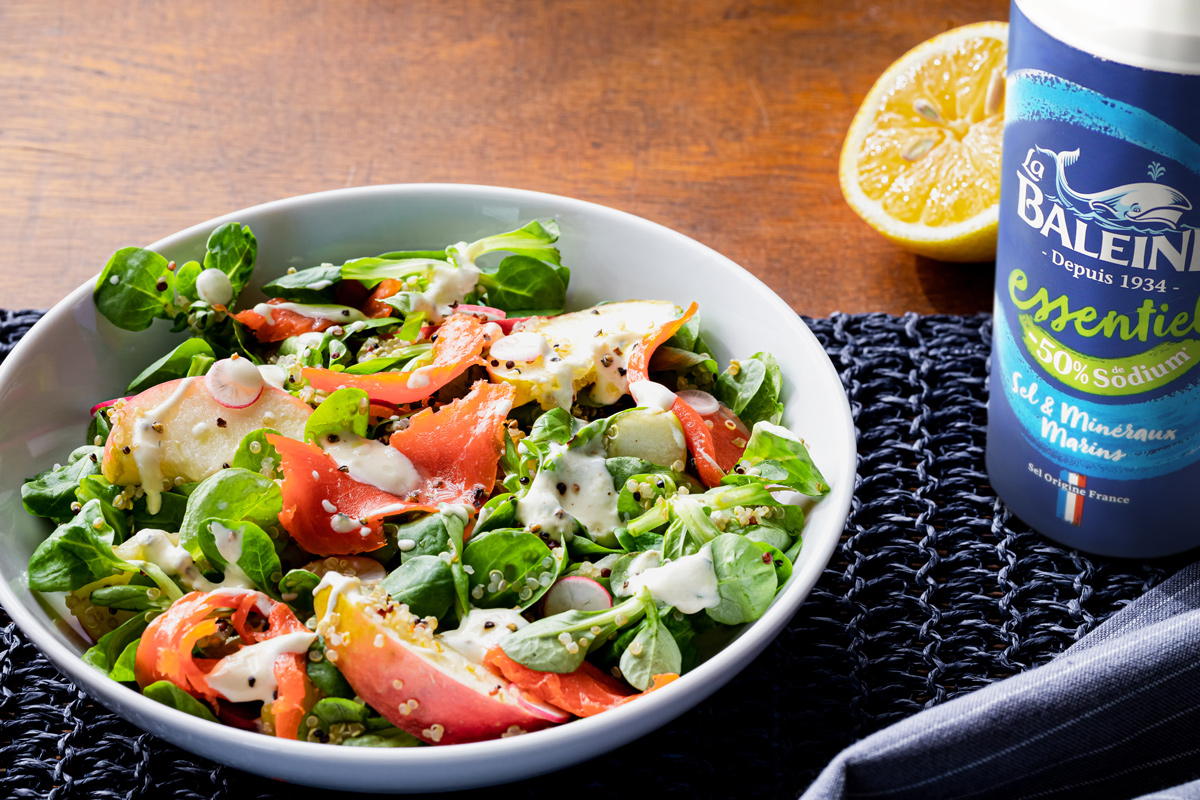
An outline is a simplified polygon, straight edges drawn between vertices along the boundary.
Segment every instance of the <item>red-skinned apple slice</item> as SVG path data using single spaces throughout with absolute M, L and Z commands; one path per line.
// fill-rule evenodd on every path
M 101 472 L 107 480 L 117 485 L 137 485 L 153 479 L 156 465 L 163 488 L 180 478 L 185 482 L 199 481 L 215 473 L 232 461 L 245 434 L 264 427 L 274 428 L 289 438 L 302 439 L 305 423 L 312 412 L 309 406 L 282 390 L 265 386 L 255 401 L 241 408 L 231 408 L 219 402 L 208 389 L 204 378 L 194 377 L 165 382 L 126 400 L 115 403 L 108 415 L 112 426 L 105 448 Z M 139 470 L 139 458 L 146 469 Z
M 432 744 L 450 744 L 485 740 L 541 729 L 568 718 L 565 713 L 525 696 L 508 681 L 439 642 L 425 622 L 389 598 L 380 586 L 368 591 L 354 578 L 332 581 L 315 596 L 319 632 L 325 642 L 327 656 L 337 666 L 356 693 L 394 725 Z

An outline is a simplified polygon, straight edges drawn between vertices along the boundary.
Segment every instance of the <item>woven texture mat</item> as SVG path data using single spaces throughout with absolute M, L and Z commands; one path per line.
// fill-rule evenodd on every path
M 808 321 L 842 375 L 858 427 L 859 485 L 844 537 L 823 577 L 790 625 L 751 666 L 699 707 L 631 745 L 567 770 L 505 787 L 497 796 L 527 797 L 680 794 L 692 797 L 796 797 L 839 749 L 889 723 L 1050 659 L 1181 565 L 1173 561 L 1140 563 L 1087 556 L 1055 546 L 1010 517 L 991 491 L 983 467 L 987 362 L 990 344 L 990 318 L 871 314 Z M 103 798 L 289 798 L 338 795 L 286 786 L 210 763 L 156 739 L 95 704 L 55 670 L 0 611 L 0 797 Z M 0 359 L 38 317 L 36 312 L 0 312 Z

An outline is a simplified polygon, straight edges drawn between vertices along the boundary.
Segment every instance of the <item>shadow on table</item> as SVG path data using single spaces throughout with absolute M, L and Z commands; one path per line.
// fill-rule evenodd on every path
M 957 315 L 991 311 L 993 306 L 993 291 L 995 275 L 995 266 L 993 262 L 975 263 L 955 263 L 938 261 L 915 255 L 915 271 L 923 293 L 937 313 Z

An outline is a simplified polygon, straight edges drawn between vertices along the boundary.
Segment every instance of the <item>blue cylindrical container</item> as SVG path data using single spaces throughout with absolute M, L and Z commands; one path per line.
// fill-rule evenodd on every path
M 1200 546 L 1200 446 L 1200 3 L 1187 0 L 1014 0 L 1011 12 L 987 452 L 988 473 L 995 490 L 1016 515 L 1043 534 L 1070 546 L 1105 555 L 1148 558 Z

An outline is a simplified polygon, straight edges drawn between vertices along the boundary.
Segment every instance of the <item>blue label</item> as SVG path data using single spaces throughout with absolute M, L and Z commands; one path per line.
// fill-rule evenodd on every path
M 1156 541 L 1151 550 L 1167 552 L 1200 543 L 1200 530 L 1182 508 L 1183 492 L 1200 474 L 1200 208 L 1200 81 L 1200 77 L 1150 71 L 1106 61 L 1063 44 L 1029 22 L 1013 4 L 1011 18 L 996 284 L 996 323 L 992 366 L 988 458 L 992 482 L 1015 512 L 1042 531 L 1082 547 L 1129 555 L 1150 554 L 1144 546 L 1121 547 L 1121 537 L 1141 536 L 1147 521 L 1190 520 L 1179 544 Z

